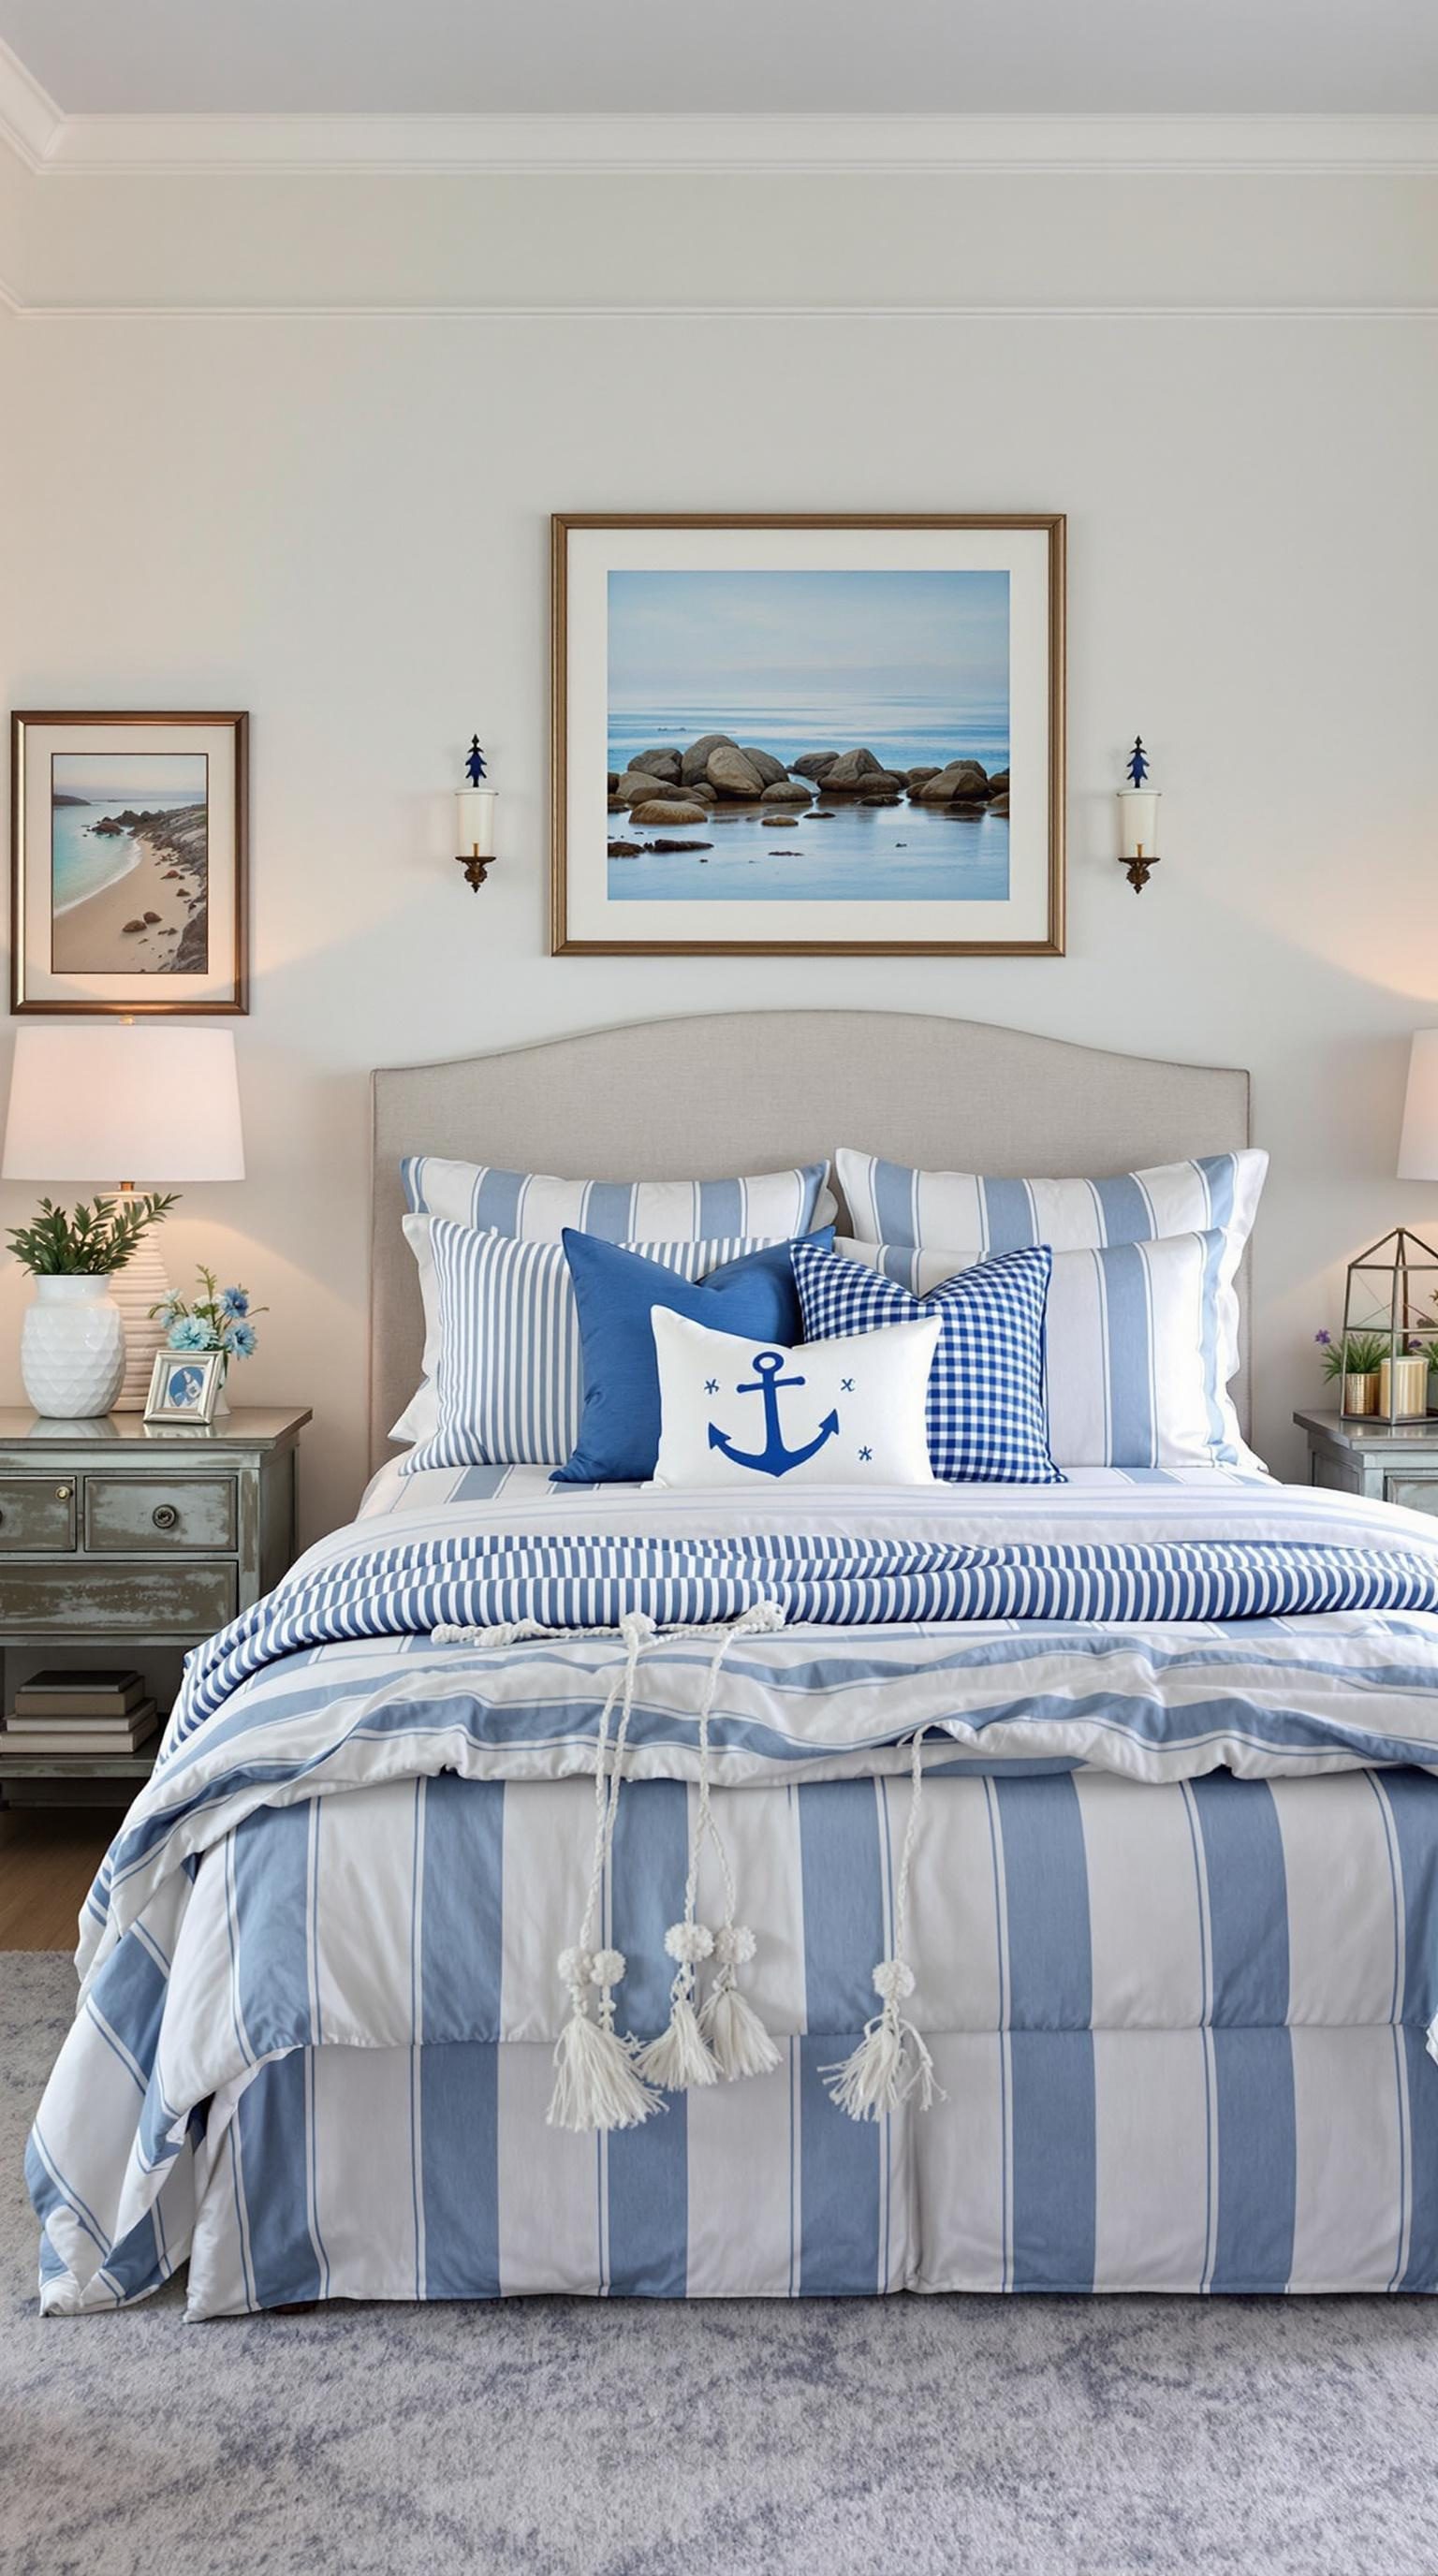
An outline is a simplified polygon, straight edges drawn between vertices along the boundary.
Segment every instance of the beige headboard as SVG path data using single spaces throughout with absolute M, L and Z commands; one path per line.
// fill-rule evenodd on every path
M 387 1431 L 418 1383 L 423 1328 L 415 1265 L 401 1234 L 400 1156 L 427 1152 L 568 1177 L 707 1178 L 822 1159 L 843 1142 L 922 1166 L 1014 1175 L 1102 1174 L 1239 1147 L 1249 1141 L 1250 1091 L 1248 1073 L 1134 1057 L 970 1021 L 909 1014 L 785 1011 L 664 1019 L 443 1063 L 374 1072 L 369 1406 L 371 1464 L 391 1453 Z

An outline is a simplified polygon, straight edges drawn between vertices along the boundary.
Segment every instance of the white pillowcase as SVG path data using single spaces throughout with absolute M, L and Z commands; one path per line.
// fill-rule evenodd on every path
M 1059 1467 L 1175 1468 L 1230 1463 L 1262 1473 L 1262 1464 L 1244 1444 L 1227 1386 L 1228 1364 L 1223 1330 L 1222 1233 L 1214 1229 L 1157 1240 L 1054 1253 L 1046 1310 L 1045 1394 L 1050 1455 Z M 839 1237 L 834 1251 L 921 1295 L 991 1257 L 981 1251 L 877 1245 Z
M 927 1439 L 927 1387 L 943 1322 L 940 1316 L 790 1349 L 710 1329 L 657 1306 L 651 1310 L 660 1388 L 662 1427 L 654 1483 L 670 1487 L 768 1490 L 805 1485 L 931 1486 L 935 1482 Z
M 406 1156 L 400 1169 L 409 1212 L 402 1226 L 419 1271 L 425 1330 L 421 1384 L 390 1432 L 391 1440 L 415 1443 L 434 1437 L 439 1422 L 434 1380 L 439 1354 L 439 1303 L 428 1221 L 437 1217 L 518 1240 L 559 1244 L 566 1226 L 589 1232 L 653 1258 L 663 1258 L 662 1244 L 702 1242 L 719 1245 L 705 1269 L 751 1249 L 796 1236 L 832 1221 L 837 1211 L 823 1163 L 765 1174 L 704 1181 L 645 1182 L 574 1180 L 479 1165 L 449 1157 Z

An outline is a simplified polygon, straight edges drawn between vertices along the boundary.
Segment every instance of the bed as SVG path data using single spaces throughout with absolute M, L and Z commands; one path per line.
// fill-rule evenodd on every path
M 375 1078 L 370 1485 L 356 1522 L 320 1541 L 273 1596 L 194 1659 L 160 1769 L 119 1834 L 81 1919 L 82 2003 L 37 2118 L 27 2159 L 47 2313 L 93 2312 L 145 2296 L 187 2263 L 189 2313 L 204 2318 L 317 2300 L 518 2295 L 802 2296 L 918 2291 L 1430 2292 L 1438 2282 L 1438 1552 L 1431 1522 L 1394 1508 L 1277 1484 L 1250 1466 L 1073 1469 L 1064 1484 L 722 1497 L 633 1485 L 558 1487 L 542 1466 L 400 1469 L 385 1434 L 414 1382 L 422 1333 L 397 1178 L 403 1153 L 480 1154 L 521 1169 L 673 1176 L 826 1156 L 849 1133 L 914 1160 L 1002 1173 L 1118 1171 L 1248 1143 L 1247 1077 L 1124 1057 L 951 1020 L 806 1012 L 673 1021 Z M 673 2010 L 676 1917 L 742 1931 L 722 1955 L 766 2036 L 767 2072 L 675 2090 L 634 2126 L 554 2125 L 555 2052 L 576 2013 L 652 2043 Z M 850 2117 L 835 2078 L 877 2023 L 898 2033 L 912 2079 L 877 2117 Z

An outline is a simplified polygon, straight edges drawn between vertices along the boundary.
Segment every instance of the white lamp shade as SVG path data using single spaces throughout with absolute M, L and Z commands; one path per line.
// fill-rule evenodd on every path
M 1121 859 L 1127 860 L 1141 854 L 1151 858 L 1157 853 L 1159 791 L 1130 789 L 1118 791 L 1121 833 Z
M 1425 1030 L 1413 1034 L 1397 1171 L 1399 1178 L 1425 1180 L 1438 1179 L 1438 1030 Z
M 16 1037 L 3 1155 L 4 1177 L 29 1180 L 158 1184 L 241 1179 L 245 1170 L 233 1033 L 135 1023 L 19 1028 Z
M 456 791 L 461 853 L 487 857 L 494 857 L 494 816 L 498 790 L 483 786 Z

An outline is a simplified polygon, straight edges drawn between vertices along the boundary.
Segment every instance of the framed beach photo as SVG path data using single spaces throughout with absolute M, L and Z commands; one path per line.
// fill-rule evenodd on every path
M 164 1349 L 156 1355 L 143 1417 L 146 1423 L 173 1425 L 210 1425 L 224 1381 L 227 1354 L 223 1352 L 197 1353 Z
M 552 522 L 552 951 L 562 954 L 1063 954 L 1064 883 L 1064 521 L 1062 517 L 556 516 Z
M 246 826 L 247 810 L 247 717 L 242 713 L 107 713 L 15 712 L 11 720 L 11 913 L 12 1007 L 17 1014 L 241 1014 L 247 1010 Z

